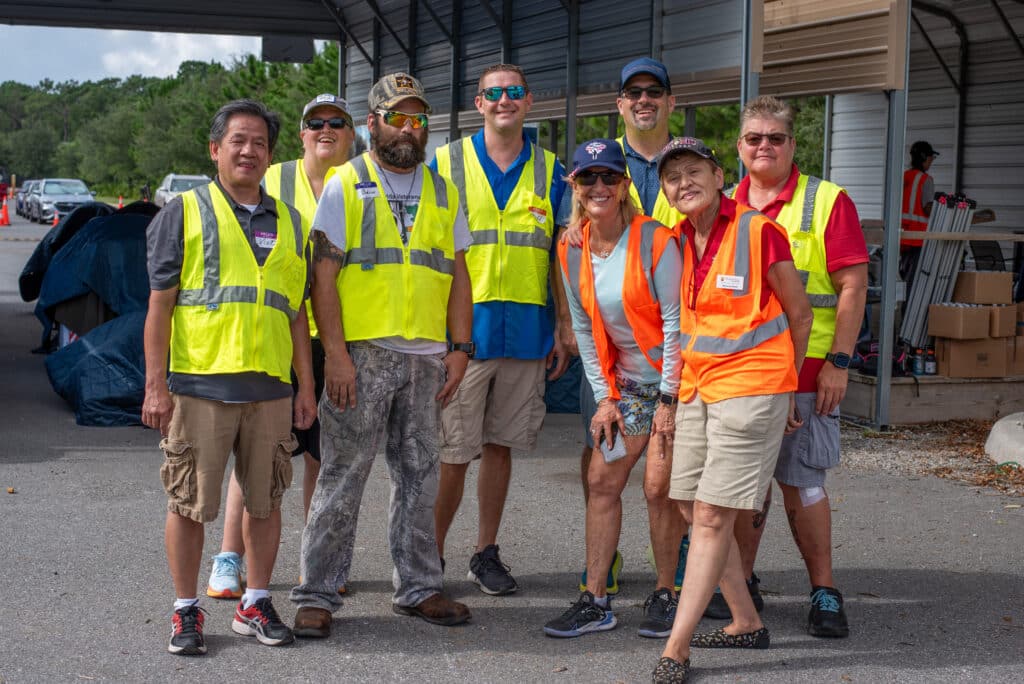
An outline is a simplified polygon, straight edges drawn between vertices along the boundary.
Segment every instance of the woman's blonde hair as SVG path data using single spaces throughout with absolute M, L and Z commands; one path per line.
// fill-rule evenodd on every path
M 626 186 L 619 204 L 619 214 L 624 226 L 630 225 L 634 218 L 642 212 L 636 204 L 628 190 L 627 178 L 616 186 L 617 189 Z M 572 205 L 572 211 L 568 225 L 572 227 L 581 225 L 582 221 L 588 217 L 585 210 L 576 193 L 576 184 L 572 176 L 562 178 L 568 183 L 573 192 Z

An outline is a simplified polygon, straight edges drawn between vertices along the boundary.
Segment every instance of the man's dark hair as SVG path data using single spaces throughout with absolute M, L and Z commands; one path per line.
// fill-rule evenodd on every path
M 265 121 L 268 131 L 268 150 L 272 153 L 276 144 L 280 128 L 280 118 L 276 113 L 269 110 L 263 103 L 250 99 L 238 99 L 230 102 L 222 106 L 215 115 L 210 126 L 209 140 L 220 144 L 227 131 L 229 119 L 235 115 L 249 115 L 261 118 Z

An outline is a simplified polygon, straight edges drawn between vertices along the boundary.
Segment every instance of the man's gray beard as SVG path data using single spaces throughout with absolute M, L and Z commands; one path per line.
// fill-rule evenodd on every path
M 386 164 L 397 168 L 410 169 L 425 161 L 425 142 L 422 146 L 417 141 L 399 138 L 395 138 L 389 143 L 381 143 L 379 134 L 373 133 L 371 137 L 371 143 L 379 159 Z

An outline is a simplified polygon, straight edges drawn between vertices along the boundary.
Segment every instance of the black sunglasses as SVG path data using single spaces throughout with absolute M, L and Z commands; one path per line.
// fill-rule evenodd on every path
M 325 125 L 329 125 L 333 129 L 343 129 L 347 126 L 351 125 L 347 119 L 340 117 L 325 120 L 316 118 L 307 120 L 305 123 L 305 127 L 311 130 L 318 131 L 323 129 Z
M 657 99 L 662 97 L 666 92 L 666 87 L 655 85 L 645 87 L 633 87 L 622 89 L 622 96 L 630 100 L 639 100 L 645 92 L 650 99 Z
M 606 187 L 616 186 L 621 183 L 624 177 L 623 174 L 612 172 L 591 172 L 588 171 L 579 173 L 574 179 L 577 184 L 584 186 L 594 186 L 599 178 Z

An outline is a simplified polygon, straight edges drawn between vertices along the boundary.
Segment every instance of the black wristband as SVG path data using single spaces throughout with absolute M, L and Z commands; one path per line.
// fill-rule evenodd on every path
M 674 406 L 678 404 L 678 397 L 667 393 L 660 393 L 660 403 L 670 406 Z

